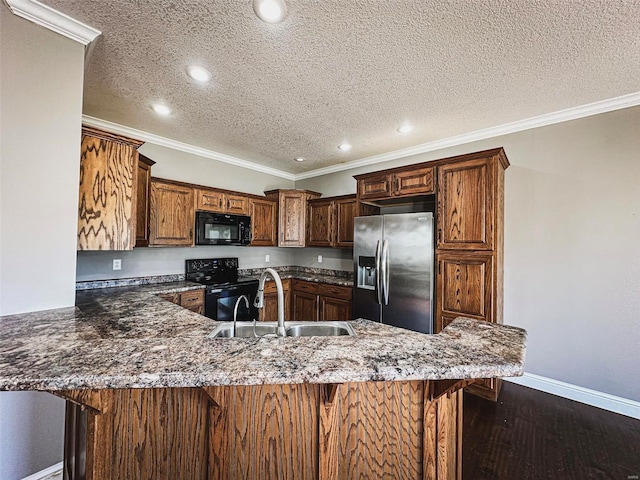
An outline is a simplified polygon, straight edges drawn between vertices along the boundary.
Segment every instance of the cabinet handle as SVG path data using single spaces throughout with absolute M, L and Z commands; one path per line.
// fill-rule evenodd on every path
M 438 229 L 438 242 L 441 242 L 442 240 L 442 230 L 440 229 Z
M 219 198 L 219 200 L 218 205 L 220 209 L 222 206 L 222 198 Z
M 192 239 L 193 237 L 193 228 L 191 228 L 189 234 L 189 238 Z
M 441 272 L 441 266 L 442 262 L 440 261 L 438 261 L 438 273 L 440 276 Z
M 227 200 L 227 207 L 226 207 L 228 211 L 230 208 L 230 200 Z

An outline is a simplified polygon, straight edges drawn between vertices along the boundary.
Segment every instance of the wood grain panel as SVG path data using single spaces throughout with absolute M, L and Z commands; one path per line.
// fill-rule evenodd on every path
M 438 250 L 436 255 L 437 261 L 437 283 L 438 294 L 436 300 L 436 318 L 443 318 L 443 316 L 467 316 L 488 321 L 492 318 L 493 266 L 492 267 L 493 258 L 492 254 L 482 254 L 444 251 Z
M 194 192 L 192 188 L 165 182 L 158 179 L 152 179 L 151 185 L 150 232 L 150 245 L 183 246 L 191 246 L 194 242 L 193 232 L 194 224 Z
M 359 200 L 370 200 L 390 197 L 392 193 L 390 176 L 384 173 L 377 175 L 369 175 L 364 178 L 358 179 L 358 196 Z
M 266 200 L 252 198 L 250 201 L 250 211 L 252 230 L 252 237 L 251 246 L 273 246 L 277 245 L 277 203 L 271 200 Z
M 399 478 L 416 479 L 422 477 L 423 442 L 422 433 L 423 391 L 421 382 L 383 382 L 360 384 L 343 384 L 338 391 L 336 401 L 340 401 L 340 426 L 339 469 L 338 478 L 343 479 L 371 478 L 372 474 L 379 478 Z
M 330 200 L 322 199 L 308 202 L 307 240 L 307 246 L 325 247 L 329 247 L 333 245 L 334 221 L 334 203 Z
M 318 415 L 319 385 L 266 385 L 249 387 L 222 387 L 228 389 L 228 395 L 221 406 L 223 421 L 217 413 L 213 427 L 215 435 L 224 433 L 228 443 L 217 440 L 212 443 L 211 457 L 216 464 L 224 462 L 224 469 L 209 469 L 213 479 L 316 479 L 318 470 Z
M 143 155 L 139 154 L 137 177 L 136 212 L 136 235 L 135 246 L 148 246 L 149 242 L 149 232 L 150 194 L 151 166 L 156 163 Z
M 294 289 L 292 293 L 292 319 L 298 321 L 317 321 L 319 318 L 319 314 L 318 310 L 319 302 L 318 295 L 314 293 L 309 293 L 298 291 Z
M 424 167 L 422 168 L 408 168 L 404 171 L 393 174 L 394 195 L 398 196 L 421 195 L 431 194 L 435 192 L 433 177 L 434 167 Z
M 349 247 L 353 247 L 354 225 L 354 218 L 359 214 L 359 206 L 355 196 L 354 195 L 349 198 L 339 199 L 335 201 L 335 227 L 334 246 L 342 248 Z
M 197 206 L 197 210 L 215 212 L 223 212 L 226 210 L 225 195 L 223 192 L 217 190 L 203 189 L 196 189 L 195 192 Z
M 137 171 L 138 154 L 136 148 L 130 144 L 115 142 L 83 133 L 81 147 L 77 250 L 131 250 L 135 244 L 136 212 L 134 204 L 137 190 Z
M 334 298 L 325 296 L 319 296 L 319 321 L 343 321 L 352 320 L 352 304 L 351 300 L 346 300 L 338 298 Z
M 490 250 L 494 248 L 493 227 L 494 201 L 491 162 L 491 158 L 449 164 L 438 167 L 438 248 L 445 249 Z

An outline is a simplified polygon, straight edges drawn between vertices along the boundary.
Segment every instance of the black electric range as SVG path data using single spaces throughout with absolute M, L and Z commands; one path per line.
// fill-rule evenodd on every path
M 244 301 L 240 301 L 238 308 L 238 321 L 248 321 L 258 318 L 258 310 L 253 304 L 258 288 L 258 279 L 238 279 L 238 258 L 234 257 L 227 258 L 196 259 L 189 259 L 185 261 L 186 280 L 206 285 L 205 294 L 205 316 L 218 321 L 233 321 L 233 313 L 235 305 L 241 295 L 246 295 L 249 300 L 250 307 L 247 308 Z

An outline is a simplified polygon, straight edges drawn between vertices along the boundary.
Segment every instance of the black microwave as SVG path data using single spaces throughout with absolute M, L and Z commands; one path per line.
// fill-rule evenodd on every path
M 251 241 L 251 230 L 250 217 L 248 216 L 197 211 L 195 230 L 196 232 L 195 245 L 248 245 Z

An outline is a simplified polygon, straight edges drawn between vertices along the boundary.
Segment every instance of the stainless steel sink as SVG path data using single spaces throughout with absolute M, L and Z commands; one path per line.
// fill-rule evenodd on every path
M 342 336 L 347 335 L 352 336 L 356 333 L 348 322 L 339 321 L 315 322 L 289 321 L 291 322 L 285 322 L 287 336 L 297 337 L 304 336 Z M 255 335 L 253 322 L 237 322 L 236 331 L 236 337 L 247 338 L 253 337 L 274 336 L 276 335 L 277 322 L 256 322 L 255 327 Z M 229 338 L 233 337 L 233 322 L 224 322 L 217 326 L 209 336 L 211 338 Z

